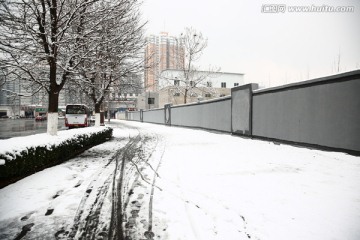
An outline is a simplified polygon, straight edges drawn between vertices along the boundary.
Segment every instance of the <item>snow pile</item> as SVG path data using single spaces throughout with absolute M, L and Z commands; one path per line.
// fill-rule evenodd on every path
M 64 131 L 59 131 L 57 136 L 52 136 L 46 133 L 38 134 L 28 136 L 9 138 L 11 139 L 0 140 L 0 155 L 6 156 L 7 160 L 13 160 L 14 156 L 20 156 L 21 152 L 26 151 L 31 148 L 35 148 L 40 146 L 50 150 L 52 146 L 56 146 L 68 140 L 72 139 L 76 139 L 79 135 L 86 136 L 90 136 L 94 133 L 96 133 L 104 130 L 104 127 L 90 127 L 88 128 L 83 128 L 75 129 Z M 0 160 L 0 165 L 6 164 L 4 160 Z

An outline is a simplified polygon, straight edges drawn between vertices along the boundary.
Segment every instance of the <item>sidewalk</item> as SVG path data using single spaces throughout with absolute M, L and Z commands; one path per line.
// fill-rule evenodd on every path
M 124 232 L 133 239 L 240 239 L 360 239 L 360 158 L 341 153 L 327 152 L 283 145 L 276 145 L 270 142 L 245 139 L 224 134 L 135 122 L 113 121 L 109 125 L 114 128 L 114 139 L 87 151 L 79 157 L 63 164 L 38 173 L 0 190 L 0 239 L 15 238 L 25 227 L 27 239 L 50 238 L 67 239 L 70 235 L 77 239 L 83 234 L 90 236 L 102 236 L 106 240 L 115 224 L 112 216 L 114 203 L 122 205 L 126 223 L 122 225 Z M 114 193 L 118 194 L 117 189 L 122 189 L 122 200 L 114 202 Z M 121 182 L 121 172 L 113 169 L 121 169 L 121 158 L 126 160 Z M 86 221 L 88 216 L 92 217 L 93 221 Z M 96 230 L 86 231 L 92 228 Z

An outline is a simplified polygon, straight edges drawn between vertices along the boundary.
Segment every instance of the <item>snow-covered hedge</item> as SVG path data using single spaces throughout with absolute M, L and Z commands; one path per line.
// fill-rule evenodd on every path
M 73 157 L 91 147 L 109 140 L 112 136 L 112 128 L 106 127 L 92 127 L 90 128 L 69 130 L 65 131 L 60 131 L 57 136 L 49 136 L 46 134 L 40 134 L 24 137 L 14 138 L 0 141 L 0 180 L 11 178 L 24 176 L 41 170 L 48 167 L 61 163 Z

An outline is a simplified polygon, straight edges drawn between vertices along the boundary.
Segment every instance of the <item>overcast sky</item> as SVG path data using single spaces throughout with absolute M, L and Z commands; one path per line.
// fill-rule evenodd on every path
M 266 87 L 295 82 L 335 74 L 338 57 L 340 52 L 340 72 L 360 69 L 360 0 L 303 0 L 299 1 L 257 0 L 144 0 L 142 7 L 143 18 L 148 20 L 147 34 L 157 34 L 164 30 L 171 35 L 178 36 L 187 27 L 192 27 L 202 32 L 208 39 L 208 45 L 201 60 L 201 66 L 206 70 L 209 65 L 221 67 L 221 71 L 230 72 L 244 73 L 246 82 L 256 82 Z M 289 12 L 288 6 L 354 6 L 354 13 L 337 13 L 323 12 L 307 13 L 303 12 L 297 13 Z M 262 13 L 262 7 L 266 12 L 269 8 L 267 4 L 286 4 L 285 13 Z

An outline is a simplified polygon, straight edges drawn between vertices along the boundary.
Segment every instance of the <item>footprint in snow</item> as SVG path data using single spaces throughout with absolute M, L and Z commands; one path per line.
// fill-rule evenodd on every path
M 135 208 L 136 209 L 140 209 L 140 208 L 142 205 L 140 202 L 135 200 L 136 201 L 133 201 L 131 202 L 133 210 Z
M 54 199 L 60 196 L 64 191 L 62 190 L 58 191 L 52 198 Z
M 30 213 L 20 218 L 21 221 L 26 221 L 30 218 L 33 213 L 33 212 Z
M 79 187 L 82 183 L 84 181 L 80 180 L 78 182 L 74 187 L 75 188 Z
M 31 231 L 31 229 L 35 224 L 33 223 L 29 223 L 31 224 L 28 224 L 22 227 L 22 231 L 16 236 L 14 240 L 19 240 L 23 238 L 27 233 L 27 232 Z
M 54 209 L 52 208 L 47 209 L 47 212 L 45 214 L 45 216 L 47 216 L 51 215 L 54 211 Z

